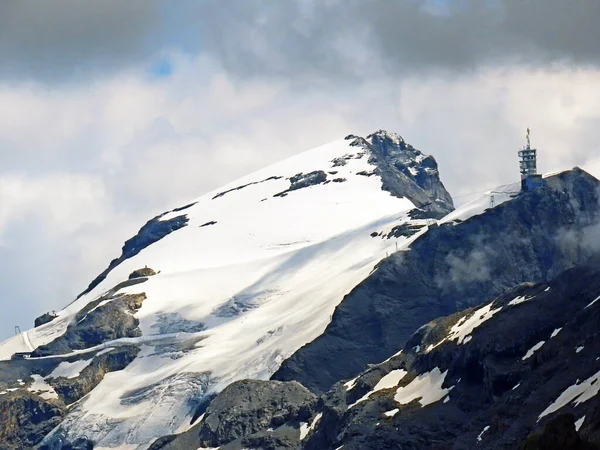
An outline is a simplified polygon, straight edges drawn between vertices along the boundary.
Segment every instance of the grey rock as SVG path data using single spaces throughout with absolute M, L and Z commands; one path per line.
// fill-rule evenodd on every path
M 47 312 L 42 315 L 36 318 L 34 322 L 34 327 L 38 327 L 45 324 L 50 322 L 56 318 L 57 316 L 56 314 L 52 314 L 48 312 Z
M 62 403 L 52 400 L 45 400 L 25 389 L 0 395 L 0 450 L 20 450 L 34 448 L 53 428 L 59 424 L 66 411 Z
M 327 179 L 327 175 L 323 170 L 318 170 L 306 174 L 300 173 L 295 175 L 290 178 L 290 187 L 286 190 L 278 193 L 273 196 L 275 197 L 283 197 L 287 195 L 291 192 L 297 190 L 324 183 Z
M 143 267 L 145 268 L 138 269 L 134 271 L 129 275 L 129 279 L 145 278 L 156 275 L 156 272 L 152 269 L 147 267 Z
M 598 372 L 597 355 L 600 351 L 600 308 L 585 308 L 600 293 L 600 263 L 566 270 L 549 283 L 524 284 L 508 290 L 493 301 L 493 308 L 502 310 L 472 331 L 470 340 L 464 344 L 446 341 L 427 352 L 429 344 L 438 344 L 460 319 L 471 317 L 475 308 L 436 320 L 419 329 L 408 341 L 401 354 L 383 363 L 372 366 L 355 380 L 354 388 L 349 390 L 340 383 L 324 396 L 320 404 L 324 416 L 303 448 L 310 449 L 336 448 L 342 445 L 349 449 L 407 448 L 412 449 L 438 448 L 443 449 L 514 449 L 571 448 L 598 448 L 600 441 L 597 431 L 600 426 L 600 398 L 595 397 L 577 406 L 571 403 L 537 421 L 540 413 L 571 385 L 587 379 Z M 447 401 L 438 401 L 422 408 L 416 401 L 401 406 L 393 400 L 397 388 L 379 391 L 349 410 L 349 405 L 371 390 L 384 375 L 399 367 L 409 372 L 398 384 L 403 387 L 416 377 L 435 368 L 447 373 L 442 388 L 450 389 Z M 523 357 L 532 346 L 542 340 L 547 341 L 532 357 L 524 361 Z M 575 432 L 573 417 L 587 417 L 579 432 Z M 508 303 L 519 295 L 532 300 L 513 306 Z M 396 408 L 400 410 L 394 417 L 385 417 L 383 413 Z M 577 354 L 574 349 L 581 344 L 585 349 Z M 563 328 L 556 336 L 551 338 L 553 330 Z
M 452 199 L 440 179 L 436 160 L 431 155 L 426 155 L 405 142 L 403 138 L 397 134 L 379 130 L 366 138 L 354 137 L 351 145 L 364 149 L 369 155 L 369 162 L 377 166 L 375 172 L 361 172 L 360 175 L 370 176 L 376 174 L 382 178 L 382 188 L 395 196 L 408 198 L 430 218 L 439 218 L 451 212 L 454 208 Z
M 240 438 L 246 437 L 270 427 L 278 427 L 289 421 L 298 421 L 307 420 L 311 414 L 311 409 L 316 402 L 316 396 L 298 383 L 294 382 L 287 383 L 252 380 L 243 380 L 231 384 L 213 400 L 207 410 L 198 432 L 200 444 L 205 446 L 212 447 L 222 445 Z

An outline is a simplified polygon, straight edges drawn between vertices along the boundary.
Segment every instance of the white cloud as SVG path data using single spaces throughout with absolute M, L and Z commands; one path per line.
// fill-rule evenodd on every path
M 16 299 L 31 306 L 0 319 L 0 336 L 6 334 L 15 319 L 24 324 L 36 313 L 63 306 L 118 254 L 123 241 L 135 233 L 145 220 L 218 186 L 275 161 L 352 133 L 365 134 L 382 127 L 399 132 L 412 144 L 438 158 L 442 177 L 452 194 L 458 195 L 518 179 L 516 151 L 523 144 L 525 127 L 532 127 L 533 141 L 540 151 L 540 168 L 546 171 L 578 165 L 600 172 L 597 144 L 600 136 L 595 118 L 600 116 L 600 78 L 597 69 L 573 71 L 562 67 L 544 71 L 486 69 L 466 75 L 395 79 L 384 74 L 351 83 L 316 82 L 304 88 L 280 79 L 243 79 L 226 73 L 215 61 L 205 57 L 191 59 L 172 54 L 174 75 L 164 78 L 152 78 L 144 72 L 133 70 L 86 85 L 43 86 L 27 83 L 0 86 L 0 242 L 0 268 L 4 268 L 3 284 L 8 283 L 12 298 L 0 300 L 0 309 Z M 23 287 L 18 277 L 32 270 L 45 273 L 36 284 Z

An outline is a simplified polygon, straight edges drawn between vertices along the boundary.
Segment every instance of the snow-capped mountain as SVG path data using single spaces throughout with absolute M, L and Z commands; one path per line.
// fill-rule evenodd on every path
M 40 448 L 46 450 L 78 449 L 181 450 L 202 448 L 239 449 L 506 448 L 543 449 L 545 441 L 567 443 L 560 448 L 576 450 L 600 443 L 598 393 L 598 260 L 597 231 L 600 227 L 600 182 L 578 168 L 546 177 L 544 185 L 530 192 L 520 192 L 518 183 L 497 188 L 456 209 L 440 180 L 435 160 L 410 146 L 399 135 L 381 130 L 364 138 L 351 135 L 262 170 L 149 220 L 123 247 L 122 251 L 76 300 L 55 316 L 46 314 L 36 319 L 35 327 L 0 344 L 0 449 Z
M 322 334 L 344 295 L 371 273 L 378 262 L 392 253 L 406 248 L 438 219 L 453 210 L 452 200 L 440 181 L 435 160 L 413 148 L 396 134 L 380 131 L 364 138 L 354 136 L 317 148 L 257 172 L 152 219 L 123 248 L 121 257 L 115 259 L 78 299 L 54 316 L 39 317 L 38 326 L 0 344 L 0 359 L 5 360 L 2 370 L 7 376 L 0 399 L 20 390 L 66 407 L 55 415 L 63 420 L 44 442 L 73 442 L 81 438 L 94 442 L 97 447 L 147 448 L 158 436 L 185 431 L 196 418 L 197 407 L 234 381 L 246 378 L 268 379 L 290 355 Z M 17 353 L 32 352 L 33 359 L 8 362 Z M 10 386 L 10 374 L 19 372 L 19 388 Z

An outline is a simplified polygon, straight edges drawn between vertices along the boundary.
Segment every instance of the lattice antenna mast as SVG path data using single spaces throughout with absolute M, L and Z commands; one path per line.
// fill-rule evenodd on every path
M 518 155 L 520 158 L 520 166 L 521 180 L 525 179 L 529 176 L 537 175 L 537 150 L 531 148 L 530 135 L 530 130 L 531 129 L 527 128 L 526 141 L 526 145 L 523 149 L 519 150 Z

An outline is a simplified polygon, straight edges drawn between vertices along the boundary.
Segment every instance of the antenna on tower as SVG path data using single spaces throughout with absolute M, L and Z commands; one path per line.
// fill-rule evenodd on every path
M 517 152 L 520 159 L 521 187 L 522 192 L 534 190 L 536 188 L 545 184 L 542 175 L 537 173 L 537 149 L 531 148 L 530 133 L 530 129 L 527 127 L 526 144 L 522 149 Z

